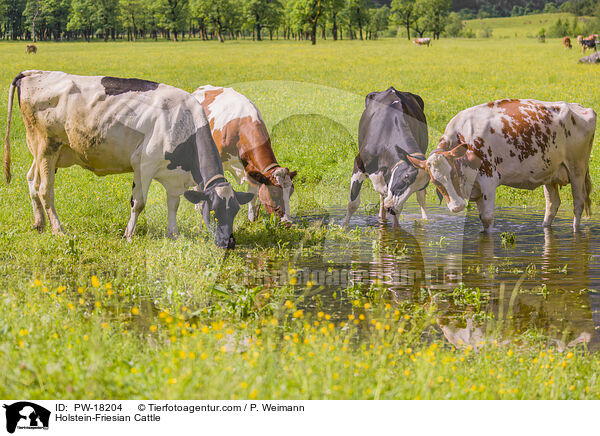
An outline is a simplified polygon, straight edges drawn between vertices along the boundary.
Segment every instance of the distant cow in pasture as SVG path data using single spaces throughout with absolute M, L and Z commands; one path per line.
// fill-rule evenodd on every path
M 592 187 L 589 170 L 589 160 L 596 124 L 596 112 L 578 104 L 561 102 L 551 103 L 532 100 L 514 100 L 504 99 L 466 109 L 455 116 L 449 123 L 437 147 L 427 159 L 417 163 L 419 167 L 428 169 L 433 182 L 445 199 L 450 210 L 458 212 L 466 207 L 465 198 L 476 202 L 485 231 L 490 232 L 493 227 L 495 196 L 496 188 L 501 185 L 532 190 L 543 184 L 546 201 L 546 209 L 543 225 L 547 227 L 551 225 L 560 205 L 559 187 L 570 183 L 574 205 L 573 231 L 579 230 L 582 212 L 589 216 L 591 212 L 590 194 Z
M 594 51 L 597 51 L 597 47 L 596 40 L 594 39 L 583 39 L 582 42 L 582 55 L 588 49 L 594 49 Z
M 27 44 L 26 47 L 26 54 L 30 54 L 31 53 L 36 54 L 37 52 L 37 46 L 34 44 Z
M 567 36 L 566 35 L 563 39 L 563 46 L 566 48 L 571 49 L 572 47 L 571 41 L 569 37 Z
M 215 87 L 208 84 L 197 89 L 193 94 L 203 106 L 210 125 L 212 135 L 221 157 L 224 167 L 240 182 L 244 180 L 249 183 L 249 192 L 258 193 L 249 206 L 248 217 L 250 221 L 255 221 L 258 216 L 260 204 L 264 205 L 268 213 L 279 215 L 283 224 L 292 222 L 290 214 L 290 197 L 294 190 L 293 180 L 297 173 L 279 165 L 271 146 L 271 142 L 266 125 L 258 109 L 248 98 L 231 88 Z
M 391 87 L 385 91 L 369 93 L 365 100 L 365 109 L 359 122 L 359 152 L 355 159 L 350 189 L 350 199 L 344 223 L 346 227 L 352 215 L 358 208 L 360 201 L 360 192 L 363 182 L 368 177 L 371 181 L 375 190 L 380 194 L 380 208 L 379 217 L 381 221 L 385 221 L 386 209 L 392 213 L 394 227 L 398 224 L 398 215 L 401 211 L 404 203 L 412 193 L 416 193 L 423 219 L 427 218 L 425 207 L 425 189 L 429 181 L 429 177 L 426 171 L 414 167 L 409 161 L 411 157 L 424 159 L 428 144 L 428 133 L 423 101 L 420 96 L 407 92 L 400 92 Z
M 413 41 L 414 44 L 419 45 L 425 45 L 430 46 L 431 40 L 431 38 L 415 38 Z
M 174 238 L 178 233 L 176 218 L 180 195 L 193 202 L 205 201 L 213 212 L 217 222 L 215 239 L 218 246 L 234 248 L 233 221 L 241 205 L 251 200 L 254 195 L 247 193 L 235 193 L 223 174 L 223 167 L 202 107 L 193 96 L 182 90 L 166 85 L 138 79 L 125 79 L 103 76 L 79 76 L 47 71 L 25 71 L 15 78 L 10 86 L 7 130 L 4 153 L 4 169 L 7 182 L 11 180 L 10 163 L 10 125 L 14 91 L 17 90 L 26 132 L 27 144 L 35 159 L 27 175 L 36 228 L 41 232 L 45 226 L 44 210 L 48 217 L 53 233 L 64 233 L 54 206 L 54 186 L 56 169 L 77 164 L 100 175 L 134 172 L 130 217 L 124 236 L 129 239 L 133 235 L 139 215 L 146 204 L 151 181 L 156 178 L 167 190 L 168 220 L 167 234 Z M 190 186 L 200 185 L 202 192 L 186 191 Z

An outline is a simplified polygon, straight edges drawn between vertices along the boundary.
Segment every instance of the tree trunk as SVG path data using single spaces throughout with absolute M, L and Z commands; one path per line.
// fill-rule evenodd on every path
M 316 45 L 316 35 L 317 23 L 317 19 L 313 20 L 311 28 L 311 34 L 310 36 L 312 45 Z
M 261 36 L 261 24 L 257 22 L 256 27 L 255 25 L 256 36 L 256 40 L 258 41 L 262 41 Z
M 335 42 L 337 39 L 337 20 L 336 18 L 337 14 L 335 13 L 333 13 L 332 18 L 333 21 L 332 26 L 332 37 Z

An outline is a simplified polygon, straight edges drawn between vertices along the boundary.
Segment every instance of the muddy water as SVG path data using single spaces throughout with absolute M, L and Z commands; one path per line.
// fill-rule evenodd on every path
M 248 267 L 260 272 L 260 283 L 268 287 L 292 283 L 298 295 L 304 295 L 305 310 L 333 313 L 341 321 L 352 311 L 352 301 L 376 288 L 388 302 L 398 305 L 408 303 L 425 307 L 435 307 L 438 331 L 450 342 L 456 345 L 477 344 L 493 326 L 503 325 L 500 340 L 510 340 L 512 335 L 528 333 L 562 349 L 582 344 L 596 350 L 600 345 L 600 292 L 600 243 L 600 219 L 594 218 L 585 222 L 581 232 L 574 234 L 572 230 L 572 215 L 566 212 L 559 213 L 551 230 L 542 228 L 543 212 L 519 208 L 498 209 L 496 214 L 495 231 L 490 235 L 484 235 L 475 210 L 463 216 L 451 215 L 446 208 L 432 207 L 429 221 L 423 222 L 416 208 L 405 210 L 398 229 L 392 229 L 391 224 L 380 226 L 376 216 L 356 214 L 350 224 L 357 235 L 351 242 L 327 239 L 319 246 L 287 256 L 247 255 Z M 326 225 L 340 225 L 345 211 L 341 209 L 331 209 L 328 215 L 300 217 L 306 221 L 318 221 Z M 363 228 L 376 230 L 360 232 Z

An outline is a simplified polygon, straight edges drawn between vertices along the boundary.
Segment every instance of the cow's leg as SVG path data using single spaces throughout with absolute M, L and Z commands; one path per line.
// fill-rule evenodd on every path
M 134 169 L 134 180 L 132 188 L 131 205 L 131 210 L 130 217 L 124 236 L 127 240 L 131 240 L 131 238 L 134 233 L 137 223 L 139 215 L 143 210 L 145 206 L 147 194 L 150 185 L 151 179 L 144 184 L 141 175 L 140 167 Z
M 427 190 L 423 189 L 416 192 L 416 194 L 417 200 L 420 206 L 421 210 L 422 219 L 427 221 L 428 217 L 425 206 L 426 202 L 426 191 Z
M 544 227 L 550 227 L 555 217 L 561 203 L 558 186 L 557 184 L 548 184 L 544 186 L 544 190 L 546 205 L 545 214 L 543 224 Z
M 351 216 L 355 213 L 358 208 L 360 204 L 360 193 L 363 183 L 367 176 L 362 172 L 356 168 L 354 172 L 351 179 L 350 194 L 350 200 L 347 206 L 347 213 L 344 219 L 343 224 L 344 227 L 348 227 Z
M 177 223 L 176 218 L 177 212 L 180 202 L 180 196 L 167 193 L 168 220 L 167 231 L 167 236 L 172 239 L 176 239 L 179 235 Z
M 580 227 L 581 216 L 584 208 L 585 198 L 585 170 L 581 171 L 578 167 L 576 169 L 570 172 L 570 180 L 574 207 L 574 211 L 573 232 L 579 231 Z
M 480 219 L 482 222 L 484 228 L 484 232 L 491 233 L 493 229 L 494 214 L 495 196 L 495 189 L 487 190 L 484 191 L 482 187 L 482 195 L 477 200 L 477 205 L 479 213 Z
M 34 218 L 34 229 L 41 233 L 45 229 L 46 221 L 43 206 L 40 199 L 38 190 L 40 185 L 40 180 L 39 173 L 37 170 L 37 163 L 35 159 L 34 160 L 31 167 L 27 174 L 28 187 L 32 203 Z
M 249 222 L 255 222 L 259 215 L 260 206 L 261 206 L 260 200 L 258 197 L 259 185 L 254 184 L 248 181 L 248 192 L 254 194 L 253 199 L 249 203 L 248 216 Z
M 398 216 L 399 216 L 401 212 L 401 208 L 400 210 L 394 210 L 394 214 L 392 216 L 392 228 L 397 228 L 399 225 L 399 220 Z
M 48 217 L 53 234 L 61 234 L 65 233 L 56 212 L 54 204 L 55 161 L 55 156 L 49 156 L 41 153 L 38 157 L 38 171 L 40 179 L 39 190 L 39 196 L 43 207 Z
M 385 198 L 384 197 L 381 193 L 380 195 L 380 205 L 379 216 L 379 220 L 381 223 L 385 223 L 386 221 L 386 209 L 384 203 Z

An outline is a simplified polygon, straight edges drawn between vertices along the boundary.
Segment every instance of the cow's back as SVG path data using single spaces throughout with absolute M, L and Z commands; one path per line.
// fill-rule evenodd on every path
M 513 100 L 505 99 L 476 106 L 465 110 L 456 115 L 448 124 L 438 147 L 448 150 L 464 142 L 477 153 L 482 162 L 478 172 L 481 176 L 497 178 L 500 184 L 521 188 L 530 189 L 549 182 L 559 175 L 561 165 L 569 166 L 573 160 L 588 160 L 595 128 L 596 118 L 594 111 L 577 104 L 561 102 L 544 102 L 533 100 Z
M 131 156 L 142 144 L 151 145 L 148 152 L 154 153 L 155 158 L 164 157 L 165 153 L 172 152 L 183 143 L 198 142 L 190 139 L 208 123 L 201 106 L 193 97 L 184 91 L 170 86 L 137 79 L 123 79 L 105 76 L 80 76 L 57 72 L 23 72 L 20 86 L 22 110 L 25 121 L 47 138 L 58 149 L 61 145 L 58 166 L 78 164 L 99 174 L 107 174 L 131 171 Z
M 426 119 L 423 109 L 423 102 L 420 97 L 411 93 L 398 91 L 393 88 L 384 91 L 371 93 L 366 97 L 365 108 L 359 123 L 359 150 L 366 155 L 380 155 L 386 153 L 386 148 L 399 146 L 409 153 L 419 152 L 425 153 L 428 146 L 428 135 Z
M 265 123 L 259 111 L 253 103 L 246 97 L 232 88 L 217 87 L 210 85 L 205 85 L 194 91 L 193 95 L 202 105 L 209 123 L 213 137 L 223 161 L 232 172 L 241 177 L 243 169 L 260 171 L 269 165 L 277 162 L 271 146 L 270 137 Z

